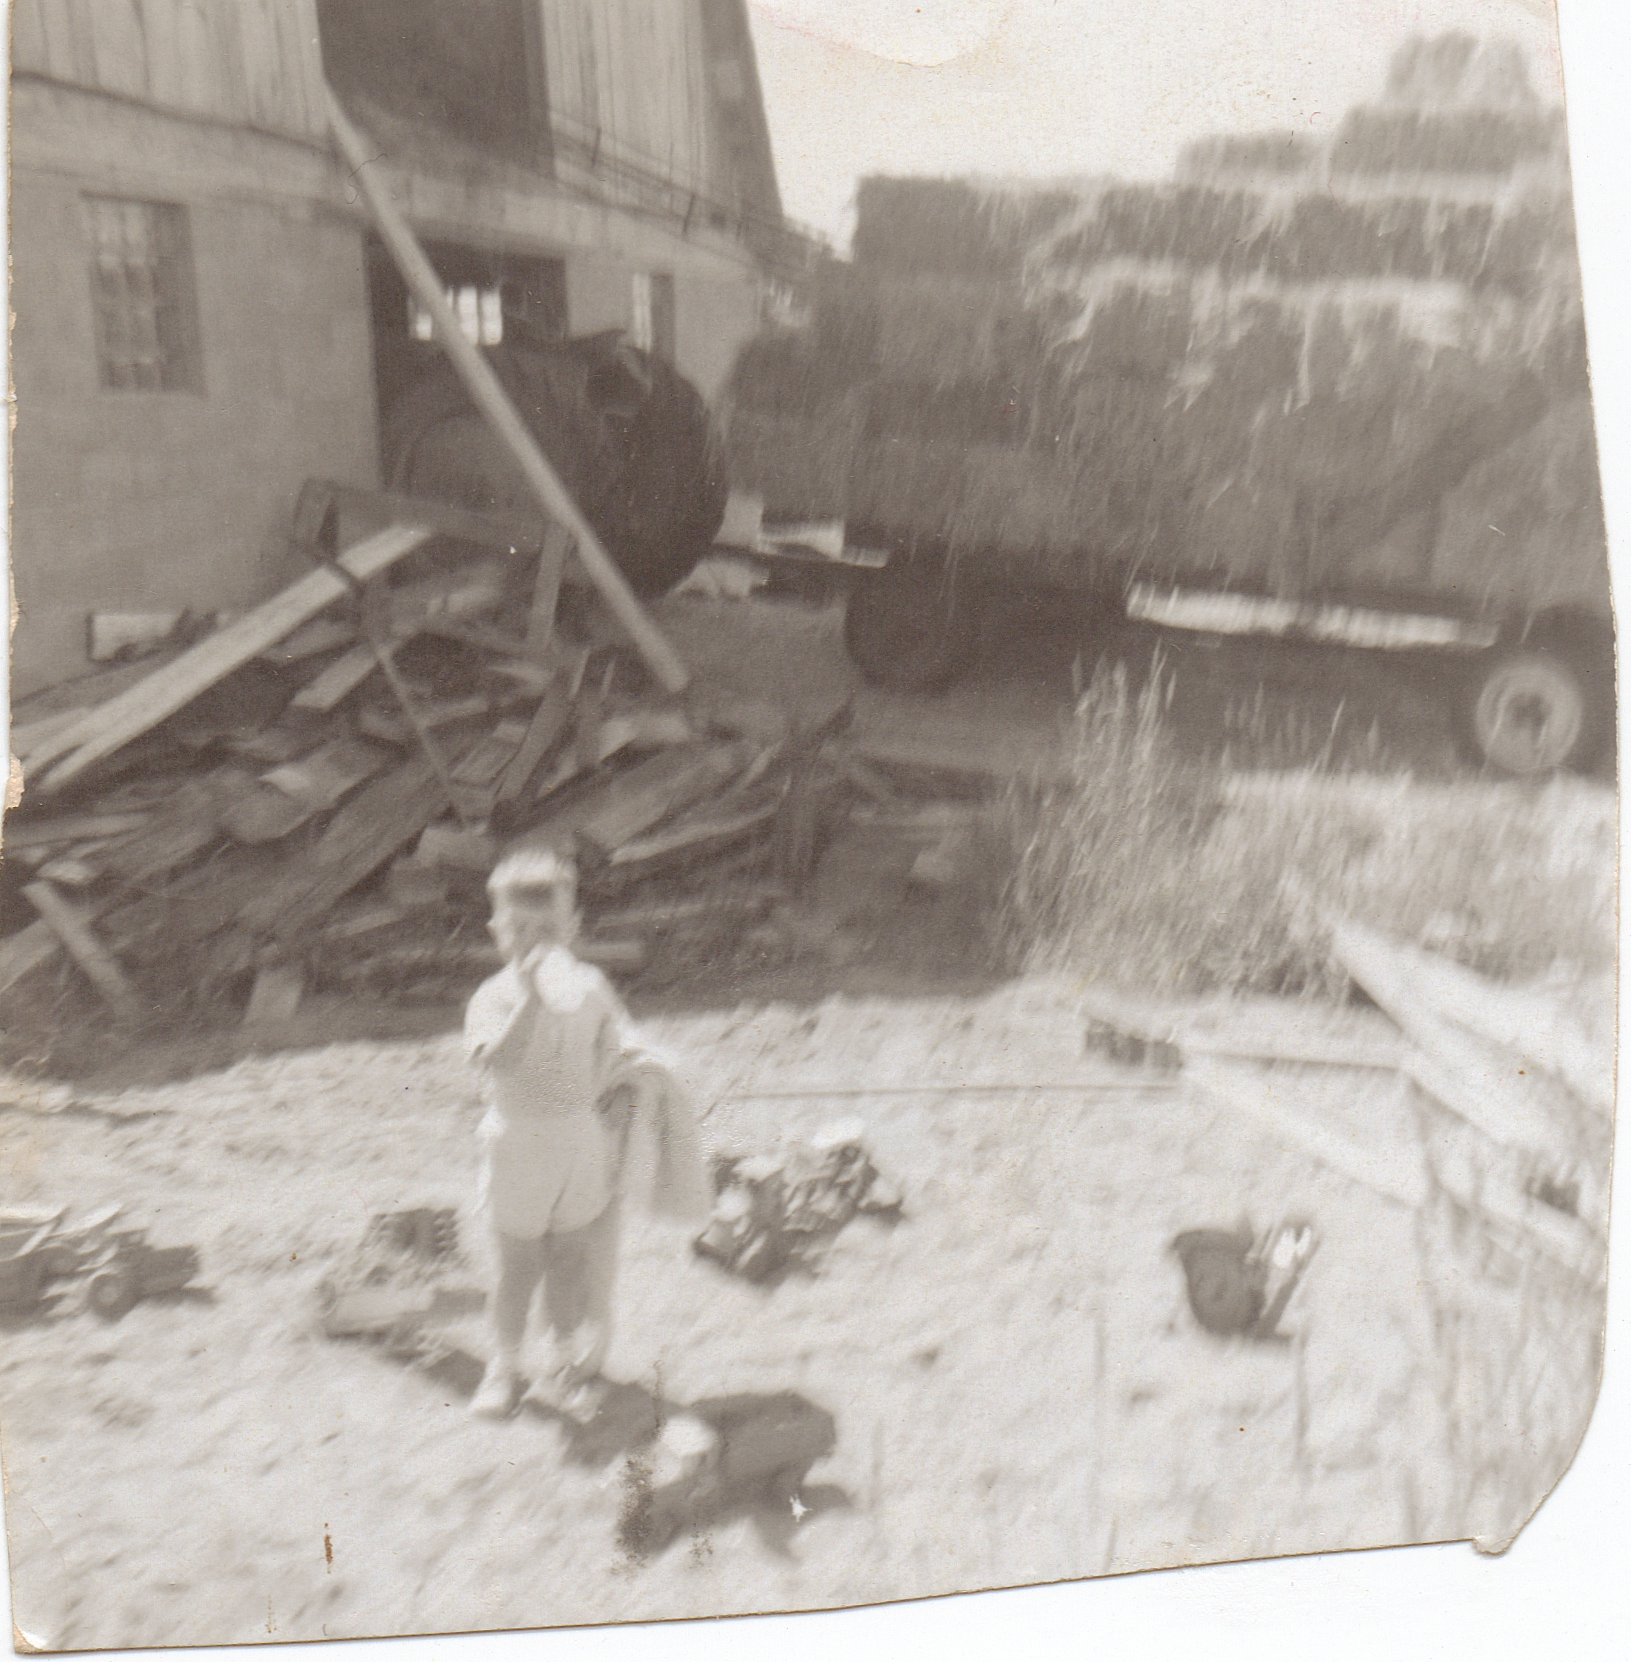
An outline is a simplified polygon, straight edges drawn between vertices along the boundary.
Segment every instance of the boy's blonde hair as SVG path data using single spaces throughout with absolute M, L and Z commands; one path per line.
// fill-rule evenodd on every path
M 528 911 L 545 911 L 562 890 L 575 902 L 577 882 L 576 867 L 570 858 L 549 848 L 516 849 L 503 858 L 490 874 L 487 887 L 492 905 L 505 904 Z

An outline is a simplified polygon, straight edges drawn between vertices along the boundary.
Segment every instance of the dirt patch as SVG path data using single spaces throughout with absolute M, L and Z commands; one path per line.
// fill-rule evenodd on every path
M 38 1642 L 71 1647 L 301 1638 L 820 1606 L 1214 1558 L 1358 1545 L 1452 1531 L 1458 1499 L 1413 1221 L 1186 1090 L 1011 1088 L 1081 1074 L 1080 1040 L 1067 991 L 1020 985 L 981 999 L 838 998 L 665 1017 L 654 1029 L 692 1060 L 714 1144 L 751 1151 L 858 1111 L 878 1160 L 906 1189 L 906 1219 L 892 1230 L 859 1221 L 839 1235 L 819 1274 L 764 1292 L 712 1270 L 668 1228 L 637 1220 L 627 1236 L 612 1375 L 624 1383 L 604 1426 L 584 1437 L 534 1415 L 494 1428 L 463 1416 L 472 1369 L 417 1370 L 315 1331 L 311 1292 L 378 1210 L 472 1203 L 478 1103 L 451 1043 L 353 1044 L 245 1061 L 187 1084 L 94 1097 L 80 1112 L 6 1116 L 10 1190 L 18 1200 L 124 1201 L 158 1238 L 199 1244 L 210 1296 L 141 1304 L 114 1327 L 70 1311 L 8 1333 L 2 1373 L 17 1621 Z M 627 1517 L 659 1406 L 792 1392 L 833 1418 L 837 1444 L 785 1506 L 750 1501 L 642 1557 L 627 1550 Z M 1195 1327 L 1169 1241 L 1181 1229 L 1234 1224 L 1313 1217 L 1323 1241 L 1294 1307 L 1297 1344 L 1261 1346 L 1216 1339 Z

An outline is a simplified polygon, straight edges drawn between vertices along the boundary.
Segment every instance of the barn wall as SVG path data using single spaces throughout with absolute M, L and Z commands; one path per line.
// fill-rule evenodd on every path
M 314 0 L 11 0 L 13 71 L 135 99 L 152 105 L 287 134 L 322 136 L 326 131 Z
M 50 124 L 22 91 L 17 113 L 31 140 L 15 158 L 12 191 L 14 435 L 13 580 L 21 616 L 12 642 L 14 695 L 83 671 L 88 610 L 238 609 L 261 599 L 291 576 L 286 530 L 298 487 L 311 474 L 371 485 L 377 470 L 369 333 L 359 226 L 297 193 L 305 178 L 280 147 L 270 144 L 253 169 L 241 145 L 222 172 L 149 162 L 154 174 L 83 166 L 83 155 L 52 155 L 37 141 Z M 98 375 L 83 192 L 185 204 L 188 208 L 202 350 L 203 392 L 104 391 Z M 116 140 L 137 157 L 162 158 L 167 150 L 169 118 L 121 105 Z M 101 101 L 67 94 L 61 121 L 89 139 Z
M 284 525 L 301 481 L 315 472 L 369 485 L 377 479 L 377 425 L 361 208 L 327 146 L 315 0 L 15 0 L 12 104 L 14 373 L 19 411 L 14 450 L 13 577 L 22 617 L 12 643 L 14 693 L 81 672 L 87 611 L 239 608 L 264 596 L 290 575 Z M 454 245 L 562 259 L 573 331 L 629 326 L 635 273 L 670 273 L 676 281 L 676 363 L 710 397 L 757 318 L 762 276 L 731 222 L 688 198 L 693 188 L 732 204 L 738 155 L 722 140 L 713 0 L 529 0 L 546 56 L 552 112 L 564 129 L 633 159 L 641 180 L 597 173 L 593 192 L 572 189 L 571 163 L 557 154 L 556 172 L 438 144 L 431 160 L 394 134 L 376 133 L 393 194 L 422 236 Z M 203 350 L 202 392 L 104 391 L 99 382 L 82 196 L 88 192 L 187 207 Z M 757 97 L 751 77 L 724 93 Z
M 698 0 L 540 0 L 543 49 L 558 172 L 591 173 L 616 194 L 633 199 L 668 197 L 683 213 L 686 194 L 693 192 L 726 201 L 730 182 L 721 176 L 713 137 L 709 70 Z M 671 181 L 676 189 L 664 193 L 660 181 Z

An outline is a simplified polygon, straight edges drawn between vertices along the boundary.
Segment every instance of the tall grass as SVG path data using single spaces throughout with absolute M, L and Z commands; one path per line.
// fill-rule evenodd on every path
M 1234 777 L 1224 763 L 1181 755 L 1166 719 L 1172 687 L 1159 670 L 1136 692 L 1120 665 L 1100 671 L 1078 701 L 1069 764 L 1062 779 L 1014 783 L 995 806 L 988 826 L 989 930 L 1000 961 L 1014 971 L 1066 972 L 1154 992 L 1238 991 L 1342 998 L 1348 980 L 1329 956 L 1315 912 L 1324 907 L 1433 947 L 1491 975 L 1522 979 L 1562 968 L 1594 975 L 1613 965 L 1615 834 L 1612 793 L 1573 779 L 1544 785 L 1417 784 L 1408 777 L 1343 776 L 1326 766 L 1274 776 Z

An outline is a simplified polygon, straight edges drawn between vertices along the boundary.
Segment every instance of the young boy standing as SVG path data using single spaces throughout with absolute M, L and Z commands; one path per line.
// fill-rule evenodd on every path
M 626 1013 L 604 976 L 571 953 L 577 926 L 575 870 L 569 861 L 547 850 L 527 850 L 507 856 L 490 876 L 491 930 L 506 966 L 477 990 L 467 1010 L 465 1033 L 469 1053 L 485 1075 L 489 1107 L 481 1126 L 483 1198 L 498 1259 L 498 1281 L 492 1301 L 493 1356 L 469 1408 L 477 1416 L 501 1419 L 515 1411 L 524 1388 L 520 1360 L 530 1309 L 540 1281 L 559 1361 L 554 1380 L 563 1406 L 580 1409 L 598 1377 L 609 1345 L 619 1221 L 617 1183 L 627 1107 L 603 1102 L 621 1057 Z

